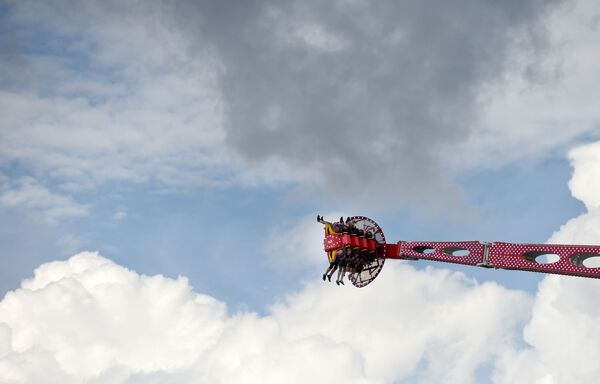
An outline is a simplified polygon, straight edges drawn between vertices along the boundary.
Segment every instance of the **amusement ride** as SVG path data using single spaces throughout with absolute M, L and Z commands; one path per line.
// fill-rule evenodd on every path
M 478 241 L 440 242 L 418 241 L 400 241 L 393 243 L 388 243 L 381 227 L 372 219 L 362 216 L 354 216 L 334 222 L 328 222 L 318 215 L 316 220 L 325 226 L 324 247 L 330 264 L 322 279 L 331 281 L 334 272 L 338 272 L 336 284 L 344 284 L 345 273 L 355 287 L 363 287 L 371 283 L 380 274 L 386 259 L 417 260 L 424 260 L 453 263 L 488 268 L 526 271 L 594 278 L 600 278 L 600 266 L 595 263 L 600 257 L 600 246 L 582 245 L 530 244 Z

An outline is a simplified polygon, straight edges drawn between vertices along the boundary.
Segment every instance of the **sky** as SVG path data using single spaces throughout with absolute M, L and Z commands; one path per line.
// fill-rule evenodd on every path
M 600 285 L 592 279 L 484 269 L 429 262 L 388 261 L 376 281 L 364 288 L 340 287 L 320 281 L 328 262 L 322 250 L 322 228 L 314 219 L 365 214 L 379 223 L 390 240 L 468 240 L 600 244 L 600 5 L 595 0 L 461 1 L 253 0 L 238 2 L 198 1 L 7 1 L 0 2 L 0 383 L 335 383 L 591 383 L 600 375 L 600 315 L 596 303 Z

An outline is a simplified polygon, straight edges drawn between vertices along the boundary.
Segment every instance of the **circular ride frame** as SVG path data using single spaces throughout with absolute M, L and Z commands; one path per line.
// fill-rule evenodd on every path
M 373 261 L 364 265 L 361 271 L 350 272 L 348 277 L 353 285 L 360 288 L 366 286 L 374 280 L 382 270 L 385 260 L 386 245 L 385 236 L 382 229 L 376 222 L 369 218 L 362 216 L 354 216 L 349 218 L 358 229 L 365 231 L 369 230 L 374 234 L 374 238 L 377 244 L 376 258 Z

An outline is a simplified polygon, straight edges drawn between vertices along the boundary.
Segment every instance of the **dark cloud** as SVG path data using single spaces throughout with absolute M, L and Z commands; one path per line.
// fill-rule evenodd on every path
M 350 187 L 353 192 L 365 188 L 371 193 L 386 191 L 407 196 L 432 196 L 447 187 L 444 164 L 470 133 L 477 116 L 476 98 L 482 86 L 500 79 L 505 72 L 508 53 L 516 35 L 533 41 L 544 39 L 540 21 L 547 10 L 555 1 L 493 1 L 463 0 L 450 2 L 428 1 L 349 1 L 262 1 L 181 3 L 173 16 L 180 27 L 201 46 L 210 45 L 223 65 L 221 84 L 228 110 L 227 144 L 251 165 L 272 159 L 300 171 L 314 171 L 332 188 Z
M 82 4 L 66 1 L 59 6 L 46 6 L 37 3 L 15 6 L 11 14 L 25 26 L 37 25 L 41 32 L 31 37 L 26 27 L 0 41 L 0 54 L 11 49 L 9 41 L 35 41 L 43 46 L 64 45 L 78 53 L 58 51 L 58 58 L 33 56 L 38 66 L 17 62 L 0 66 L 9 69 L 12 81 L 26 88 L 27 79 L 48 94 L 86 67 L 94 71 L 85 80 L 110 86 L 131 75 L 142 85 L 172 71 L 189 80 L 198 68 L 219 68 L 216 83 L 224 102 L 226 146 L 251 169 L 267 161 L 280 163 L 294 173 L 313 176 L 315 186 L 326 185 L 333 193 L 344 189 L 344 195 L 383 197 L 386 193 L 402 197 L 418 197 L 430 203 L 435 196 L 448 196 L 454 190 L 447 163 L 461 151 L 461 143 L 476 129 L 481 87 L 503 79 L 515 40 L 529 42 L 532 48 L 544 50 L 543 19 L 549 8 L 561 0 L 504 1 L 462 0 L 443 2 L 428 0 L 386 1 L 336 0 L 332 1 L 300 0 L 280 2 L 270 0 L 222 1 L 180 1 L 158 0 L 154 2 L 93 2 Z M 202 143 L 206 136 L 194 136 L 182 141 Z M 184 111 L 199 107 L 183 98 Z M 199 131 L 209 122 L 190 123 Z M 180 45 L 188 47 L 192 56 L 179 52 Z M 128 64 L 119 72 L 110 71 L 124 62 Z M 56 32 L 40 40 L 46 30 Z M 164 100 L 175 99 L 165 90 Z M 151 74 L 146 78 L 137 76 L 145 71 Z M 183 152 L 179 146 L 172 146 L 177 154 Z M 60 96 L 68 92 L 58 87 Z

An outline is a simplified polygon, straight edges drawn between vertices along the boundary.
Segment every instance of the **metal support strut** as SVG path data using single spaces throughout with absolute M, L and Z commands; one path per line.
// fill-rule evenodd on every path
M 482 262 L 481 262 L 475 265 L 486 268 L 493 268 L 493 266 L 490 262 L 489 259 L 490 247 L 495 243 L 484 241 L 480 241 L 480 242 L 483 246 L 483 255 Z

